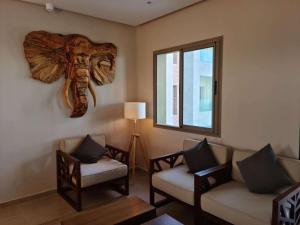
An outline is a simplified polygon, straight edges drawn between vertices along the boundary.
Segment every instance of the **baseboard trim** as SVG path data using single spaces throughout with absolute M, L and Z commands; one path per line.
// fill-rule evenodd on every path
M 2 202 L 0 203 L 0 207 L 3 207 L 15 204 L 20 203 L 31 200 L 37 199 L 51 194 L 56 193 L 56 189 L 51 189 L 53 190 L 50 190 L 42 192 L 27 196 L 12 200 L 10 200 L 6 202 Z

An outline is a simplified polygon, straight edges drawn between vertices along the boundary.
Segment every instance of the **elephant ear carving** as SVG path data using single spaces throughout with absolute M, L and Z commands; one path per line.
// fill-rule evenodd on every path
M 114 79 L 115 75 L 115 59 L 117 55 L 117 50 L 116 46 L 110 43 L 106 43 L 102 44 L 94 44 L 93 53 L 92 52 L 91 63 L 91 73 L 92 77 L 94 80 L 98 85 L 102 85 L 111 83 Z
M 43 31 L 35 31 L 26 35 L 24 43 L 23 42 L 24 48 L 25 56 L 29 64 L 32 75 L 33 78 L 42 81 L 46 83 L 51 83 L 59 78 L 65 71 L 67 62 L 66 57 L 64 50 L 65 43 L 66 37 L 62 35 L 57 34 L 53 34 Z

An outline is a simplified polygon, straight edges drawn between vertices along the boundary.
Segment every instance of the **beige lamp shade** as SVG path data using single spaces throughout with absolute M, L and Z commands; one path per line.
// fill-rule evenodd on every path
M 124 105 L 124 117 L 127 119 L 135 120 L 144 119 L 146 118 L 146 103 L 144 102 L 125 102 Z

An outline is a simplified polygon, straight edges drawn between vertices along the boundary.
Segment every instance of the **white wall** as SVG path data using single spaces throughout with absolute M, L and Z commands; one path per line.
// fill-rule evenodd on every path
M 300 0 L 294 0 L 209 0 L 202 3 L 138 27 L 137 32 L 137 60 L 138 100 L 148 102 L 148 113 L 149 119 L 143 122 L 142 129 L 150 155 L 157 155 L 182 149 L 182 141 L 186 138 L 199 138 L 199 135 L 168 130 L 153 127 L 153 51 L 224 35 L 222 111 L 222 121 L 221 138 L 212 140 L 225 143 L 239 148 L 258 149 L 269 142 L 273 145 L 276 152 L 292 157 L 298 157 L 299 128 L 300 118 Z
M 71 136 L 84 135 L 88 133 L 105 133 L 109 142 L 123 148 L 128 147 L 128 124 L 122 117 L 123 110 L 122 103 L 127 100 L 132 100 L 135 96 L 135 35 L 135 29 L 132 27 L 63 11 L 59 11 L 52 14 L 48 13 L 40 6 L 9 0 L 0 0 L 0 125 L 0 202 L 3 202 L 55 188 L 55 145 L 58 139 Z M 85 35 L 95 42 L 113 42 L 118 48 L 118 54 L 115 80 L 112 84 L 100 87 L 96 86 L 98 104 L 95 110 L 92 105 L 92 99 L 89 95 L 90 106 L 87 114 L 81 118 L 77 119 L 68 118 L 69 113 L 63 104 L 61 93 L 64 82 L 64 77 L 52 84 L 46 84 L 31 78 L 29 67 L 24 57 L 22 44 L 26 34 L 35 30 L 43 30 L 65 34 L 76 33 Z

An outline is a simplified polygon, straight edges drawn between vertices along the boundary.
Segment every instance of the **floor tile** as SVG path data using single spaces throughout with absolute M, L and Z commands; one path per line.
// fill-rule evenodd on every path
M 0 207 L 0 225 L 30 225 L 22 215 L 17 205 L 9 205 L 11 206 Z
M 37 225 L 41 224 L 58 219 L 64 216 L 69 215 L 75 212 L 76 211 L 57 194 L 55 193 L 56 194 L 51 194 L 40 198 L 24 202 L 19 204 L 18 206 L 21 212 L 24 217 L 30 224 L 31 225 Z
M 77 214 L 77 213 L 65 200 L 55 193 L 51 193 L 51 194 L 35 199 L 30 200 L 4 207 L 0 207 L 0 225 L 60 225 L 61 220 Z M 99 188 L 101 189 L 90 190 L 83 193 L 83 211 L 88 210 L 108 203 L 123 196 L 109 188 Z M 168 214 L 176 219 L 186 225 L 193 225 L 193 212 L 191 208 L 182 205 L 178 203 L 173 202 L 157 209 L 157 215 Z M 139 197 L 148 202 L 149 200 L 149 177 L 147 173 L 142 171 L 137 171 L 134 182 L 131 182 L 130 189 L 130 195 L 134 195 Z M 156 200 L 161 200 L 162 196 L 157 196 Z

